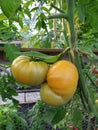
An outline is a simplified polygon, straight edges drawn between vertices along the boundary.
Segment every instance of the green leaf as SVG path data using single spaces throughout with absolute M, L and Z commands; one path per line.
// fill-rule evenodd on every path
M 31 9 L 31 12 L 35 11 L 40 8 L 37 7 L 35 7 Z
M 81 5 L 78 5 L 77 10 L 78 8 L 78 12 L 79 18 L 83 23 L 85 20 L 85 12 L 84 7 L 83 9 Z
M 80 46 L 79 48 L 81 51 L 82 52 L 88 56 L 90 56 L 88 57 L 92 60 L 98 60 L 98 56 L 95 54 L 93 53 L 95 52 L 91 51 L 93 50 L 85 46 Z
M 89 3 L 86 7 L 86 11 L 87 21 L 90 25 L 91 23 L 91 26 L 98 30 L 98 1 L 96 0 L 91 1 L 93 2 L 89 2 Z
M 66 109 L 62 108 L 63 109 L 58 109 L 58 110 L 55 115 L 52 121 L 53 126 L 54 125 L 61 121 L 65 116 L 66 112 Z
M 31 14 L 29 8 L 26 8 L 24 9 L 25 15 L 26 13 L 28 17 L 31 18 Z
M 28 2 L 24 3 L 24 8 L 23 6 L 24 10 L 24 13 L 27 14 L 28 17 L 31 18 L 31 12 L 29 8 L 30 5 L 31 7 L 33 2 L 31 1 L 26 1 Z
M 7 89 L 9 94 L 13 94 L 13 96 L 18 96 L 18 93 L 17 93 L 15 88 L 8 86 L 8 88 Z
M 43 10 L 49 14 L 50 14 L 50 13 L 49 9 L 44 6 L 43 5 L 42 10 Z
M 46 18 L 45 14 L 41 13 L 40 16 L 40 17 L 43 21 L 47 19 Z
M 44 36 L 43 39 L 42 39 L 40 44 L 41 48 L 45 47 L 46 48 L 51 48 L 51 42 L 48 36 Z
M 0 21 L 5 20 L 8 18 L 2 13 L 0 15 Z
M 18 19 L 19 24 L 23 29 L 23 20 L 20 16 Z
M 89 26 L 90 24 L 93 28 L 98 30 L 98 1 L 96 0 L 91 1 L 89 0 L 85 0 L 87 1 L 83 0 L 81 0 L 83 1 L 79 0 L 78 7 L 78 11 L 80 12 L 78 12 L 80 20 L 84 20 L 84 16 L 85 18 L 85 22 L 89 23 Z M 80 10 L 79 8 L 80 6 Z
M 11 62 L 15 59 L 18 55 L 17 55 L 14 53 L 19 51 L 17 47 L 15 45 L 11 44 L 5 44 L 4 47 L 4 52 L 6 53 L 6 57 L 8 57 Z
M 15 100 L 13 96 L 18 96 L 18 94 L 16 90 L 13 86 L 14 83 L 15 83 L 15 81 L 14 82 L 9 82 L 11 77 L 12 78 L 12 76 L 9 77 L 9 75 L 4 75 L 4 76 L 0 77 L 0 95 L 1 95 L 3 101 L 7 99 L 9 99 L 12 100 L 13 104 L 17 106 L 18 105 L 18 101 L 16 101 L 16 99 Z M 12 79 L 11 80 L 12 80 Z
M 6 128 L 6 130 L 13 130 L 14 126 L 13 121 L 12 123 L 9 119 L 9 121 L 7 121 Z
M 50 125 L 52 121 L 53 120 L 56 113 L 56 111 L 54 110 L 52 110 L 48 112 L 43 115 L 43 119 L 44 121 L 49 123 Z
M 15 13 L 16 15 L 17 10 L 21 4 L 21 0 L 0 0 L 0 5 L 2 10 L 4 14 L 7 18 L 14 17 Z
M 12 101 L 15 107 L 19 106 L 19 101 L 14 98 L 12 98 Z
M 35 28 L 38 28 L 36 29 L 40 30 L 42 26 L 42 24 L 41 20 L 38 19 L 36 23 Z
M 82 117 L 82 116 L 81 112 L 77 109 L 75 109 L 73 113 L 73 121 L 75 125 L 77 124 L 81 121 Z

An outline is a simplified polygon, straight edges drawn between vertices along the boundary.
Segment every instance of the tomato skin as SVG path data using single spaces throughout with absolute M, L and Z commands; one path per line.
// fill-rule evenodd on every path
M 55 106 L 62 105 L 66 103 L 66 99 L 65 101 L 64 97 L 61 96 L 52 91 L 48 84 L 47 83 L 43 83 L 45 84 L 42 84 L 40 91 L 40 96 L 43 102 L 47 103 L 48 105 Z
M 46 80 L 46 76 L 48 71 L 49 66 L 44 62 L 39 61 L 35 62 L 37 61 L 30 61 L 30 57 L 26 56 L 20 56 L 18 57 L 12 62 L 11 69 L 13 75 L 16 80 L 20 81 L 20 82 L 25 84 L 27 85 L 34 86 L 38 85 L 42 83 Z
M 78 80 L 78 72 L 76 67 L 75 66 L 75 65 L 68 61 L 62 60 L 61 60 L 57 62 L 51 66 L 47 74 L 47 82 L 48 84 L 54 92 L 58 94 L 63 96 L 65 95 L 70 97 L 73 96 L 73 95 L 75 92 L 77 88 Z

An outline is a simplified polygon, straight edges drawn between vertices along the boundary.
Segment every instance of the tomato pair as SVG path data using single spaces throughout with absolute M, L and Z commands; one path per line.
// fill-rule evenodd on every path
M 68 61 L 62 60 L 59 61 L 55 63 L 49 67 L 49 65 L 44 62 L 39 61 L 35 62 L 36 61 L 30 61 L 30 57 L 26 56 L 20 56 L 14 60 L 11 67 L 13 76 L 19 81 L 25 84 L 34 86 L 42 84 L 41 86 L 40 93 L 41 99 L 46 103 L 50 105 L 56 106 L 57 105 L 61 105 L 67 102 L 71 99 L 75 92 L 77 87 L 78 79 L 78 72 L 76 67 L 75 66 L 75 65 Z

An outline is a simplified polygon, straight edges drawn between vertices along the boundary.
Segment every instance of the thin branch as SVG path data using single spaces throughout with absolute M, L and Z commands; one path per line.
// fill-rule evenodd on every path
M 81 50 L 82 49 L 76 48 L 76 51 L 79 52 L 85 56 L 92 56 L 90 54 L 86 52 Z
M 67 29 L 64 18 L 62 21 L 63 25 L 63 34 L 67 43 L 68 47 L 69 46 L 69 42 L 67 34 Z
M 58 19 L 63 18 L 67 20 L 68 20 L 68 16 L 66 14 L 60 13 L 61 14 L 52 15 L 47 17 L 47 19 Z
M 63 10 L 57 7 L 51 3 L 50 6 L 57 10 L 58 11 L 62 13 L 65 13 Z
M 86 74 L 87 76 L 91 82 L 96 88 L 97 86 L 94 82 L 93 80 L 87 72 Z

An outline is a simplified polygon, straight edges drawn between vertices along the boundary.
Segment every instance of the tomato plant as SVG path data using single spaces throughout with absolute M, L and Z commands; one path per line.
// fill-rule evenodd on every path
M 78 70 L 79 75 L 78 90 L 74 97 L 72 99 L 66 106 L 68 111 L 66 111 L 66 119 L 63 121 L 67 121 L 66 123 L 67 125 L 69 121 L 69 117 L 72 122 L 72 125 L 78 127 L 82 130 L 82 126 L 80 122 L 82 116 L 84 121 L 84 112 L 86 116 L 88 115 L 92 116 L 92 113 L 98 120 L 98 113 L 95 108 L 94 99 L 94 92 L 98 92 L 98 88 L 96 83 L 94 83 L 93 79 L 90 75 L 90 74 L 89 70 L 85 71 L 86 69 L 84 59 L 83 59 L 85 54 L 86 57 L 88 62 L 89 59 L 91 63 L 94 60 L 98 60 L 98 57 L 92 52 L 91 48 L 88 48 L 86 43 L 90 43 L 93 41 L 88 38 L 86 42 L 85 43 L 85 39 L 89 33 L 87 32 L 82 32 L 83 36 L 78 31 L 83 31 L 84 29 L 79 30 L 80 26 L 83 27 L 82 25 L 90 25 L 90 34 L 91 32 L 91 25 L 94 30 L 94 36 L 92 32 L 92 37 L 91 39 L 96 40 L 93 37 L 97 37 L 97 36 L 98 26 L 97 27 L 98 19 L 97 15 L 98 9 L 98 1 L 94 0 L 93 2 L 89 1 L 80 0 L 76 1 L 72 0 L 67 0 L 66 2 L 62 0 L 63 1 L 51 1 L 50 6 L 52 7 L 51 8 L 55 9 L 57 13 L 56 14 L 52 13 L 51 12 L 47 18 L 43 14 L 42 7 L 45 11 L 46 9 L 47 8 L 43 8 L 43 3 L 38 2 L 41 4 L 40 8 L 39 9 L 39 4 L 36 8 L 41 11 L 40 12 L 40 16 L 38 16 L 36 24 L 39 29 L 39 31 L 41 26 L 46 30 L 47 34 L 49 34 L 47 29 L 48 29 L 45 23 L 46 23 L 46 19 L 50 20 L 52 19 L 54 26 L 56 23 L 55 19 L 60 19 L 59 23 L 62 23 L 60 27 L 59 26 L 60 30 L 55 26 L 53 30 L 56 34 L 52 44 L 53 46 L 54 44 L 55 39 L 59 38 L 58 31 L 60 31 L 60 33 L 64 35 L 64 39 L 66 39 L 64 42 L 70 49 L 68 53 L 69 59 L 76 66 Z M 49 70 L 47 77 L 47 84 L 42 85 L 41 90 L 41 96 L 43 101 L 51 105 L 58 105 L 62 104 L 70 100 L 74 93 L 75 93 L 77 86 L 78 77 L 76 69 L 69 64 L 59 67 L 59 65 L 53 68 L 53 67 L 56 63 L 52 65 L 52 66 Z M 31 64 L 28 68 L 27 64 L 32 63 L 29 59 L 29 63 L 25 62 L 21 62 L 16 65 L 16 67 L 12 73 L 15 72 L 16 78 L 20 80 L 21 78 L 21 81 L 30 85 L 37 83 L 40 79 L 40 75 L 37 69 L 33 69 L 36 70 L 33 72 L 37 72 L 36 76 L 32 74 L 36 74 L 35 73 L 31 74 L 31 68 L 30 70 Z M 22 7 L 21 5 L 21 9 L 19 8 L 21 4 L 19 1 L 19 5 L 16 9 L 14 15 L 13 15 L 13 11 L 12 11 L 8 14 L 7 4 L 3 4 L 3 1 L 1 0 L 1 9 L 3 10 L 4 14 L 9 20 L 10 26 L 14 19 L 13 16 L 14 16 L 16 17 L 15 21 L 19 21 L 22 27 L 22 18 L 19 17 L 21 13 Z M 51 63 L 54 63 L 54 57 L 48 57 L 46 60 L 45 55 L 44 57 L 44 61 L 48 60 L 48 64 L 51 60 Z M 58 121 L 55 120 L 61 115 L 58 111 L 57 114 L 55 114 L 54 118 L 56 125 L 61 119 Z M 65 112 L 61 111 L 63 116 L 65 116 Z M 80 37 L 82 36 L 82 41 L 79 40 L 79 35 Z M 85 30 L 86 31 L 88 26 L 84 26 Z M 25 9 L 26 13 L 27 13 L 29 8 Z M 77 24 L 76 20 L 80 22 L 80 24 Z M 35 10 L 36 9 L 31 9 L 31 12 Z M 97 74 L 97 71 L 93 70 L 95 71 L 93 72 Z M 58 57 L 56 57 L 55 56 L 56 60 L 58 60 Z M 47 117 L 51 115 L 49 113 Z M 43 55 L 40 59 L 42 60 Z M 34 36 L 32 40 L 33 41 L 34 40 Z M 46 80 L 44 79 L 43 83 Z M 13 7 L 15 6 L 10 6 Z M 84 23 L 86 22 L 87 24 Z M 64 87 L 67 86 L 66 88 Z M 64 102 L 63 101 L 64 98 Z
M 47 72 L 48 70 L 48 64 L 44 63 L 46 62 L 36 61 L 38 62 L 34 61 L 29 61 L 31 60 L 30 57 L 26 56 L 20 56 L 16 58 L 12 63 L 11 67 L 12 73 L 16 80 L 17 80 L 27 85 L 31 85 L 33 86 L 38 85 L 45 81 Z

